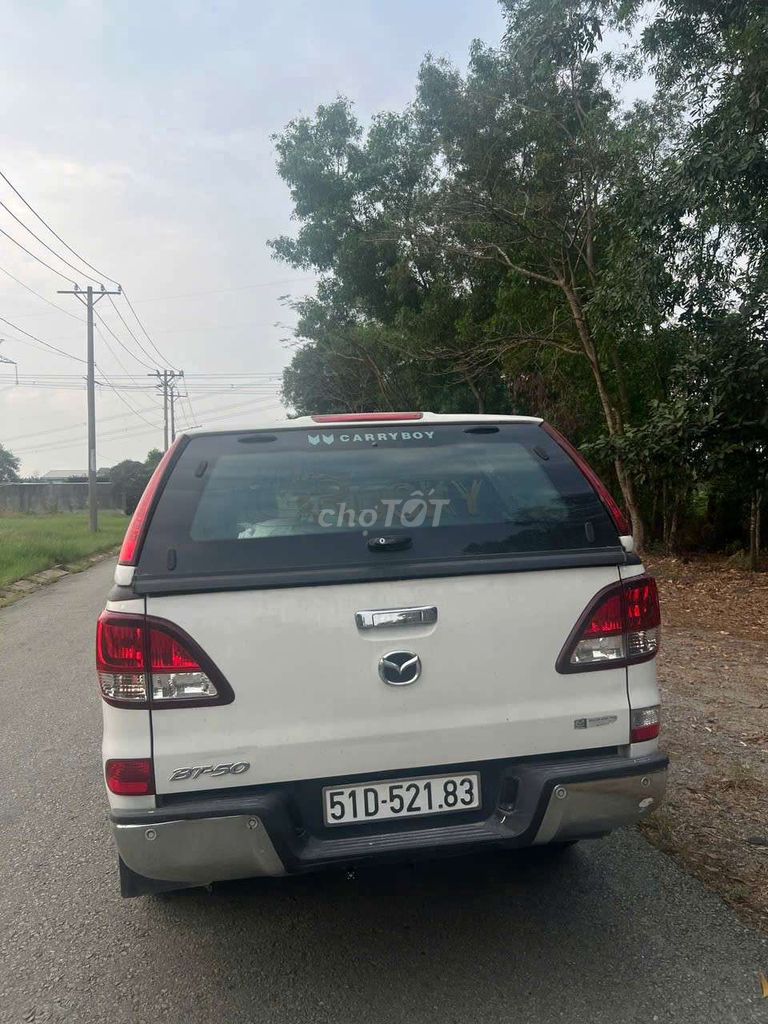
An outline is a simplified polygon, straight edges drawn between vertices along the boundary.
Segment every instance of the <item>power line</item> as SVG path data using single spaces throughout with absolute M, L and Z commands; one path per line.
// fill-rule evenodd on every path
M 3 443 L 9 443 L 19 441 L 24 441 L 54 434 L 67 433 L 81 428 L 88 425 L 86 421 L 80 421 L 80 422 L 48 428 L 42 430 L 20 435 L 13 435 L 9 437 L 3 436 Z M 100 422 L 109 422 L 120 419 L 131 417 L 136 413 L 151 413 L 155 409 L 147 408 L 128 412 L 120 412 L 106 416 L 100 417 Z M 206 402 L 210 401 L 213 396 L 205 396 L 201 401 Z M 216 413 L 218 409 L 214 408 L 211 412 Z M 159 426 L 155 429 L 160 429 Z M 73 439 L 73 444 L 76 443 Z
M 8 320 L 0 316 L 0 321 L 6 324 L 33 341 L 58 354 L 79 362 L 85 363 L 86 361 L 63 350 L 39 338 L 20 328 Z M 20 339 L 14 339 L 12 340 L 20 341 Z M 30 342 L 20 342 L 28 344 Z
M 114 393 L 129 410 L 154 429 L 158 430 L 163 429 L 157 424 L 153 423 L 134 407 L 129 402 L 111 382 L 98 365 L 99 364 L 95 364 L 97 368 L 111 388 Z
M 157 361 L 153 355 L 147 350 L 131 329 L 116 305 L 111 295 L 110 294 L 109 300 L 112 307 L 117 314 L 120 320 L 130 335 L 139 347 L 143 354 L 155 364 Z
M 274 396 L 264 396 L 255 401 L 253 399 L 249 401 L 234 404 L 228 407 L 228 411 L 218 411 L 214 408 L 208 413 L 204 413 L 199 422 L 203 424 L 216 420 L 228 417 L 245 408 L 257 408 L 268 407 L 274 403 Z
M 253 321 L 239 323 L 225 324 L 217 322 L 213 324 L 198 326 L 183 326 L 179 328 L 162 328 L 156 333 L 187 333 L 193 331 L 233 330 L 257 327 L 267 327 L 282 326 L 272 321 L 268 322 L 264 321 L 259 322 Z
M 162 353 L 146 329 L 135 310 L 125 290 L 123 290 L 122 294 L 132 313 L 142 331 L 149 342 L 158 354 L 162 365 L 174 365 Z
M 0 176 L 24 204 L 33 214 L 61 244 L 74 255 L 87 267 L 106 280 L 116 284 L 118 283 L 116 280 L 108 275 L 104 274 L 87 261 L 62 238 L 56 232 L 31 205 L 1 170 Z
M 7 213 L 48 251 L 65 265 L 83 277 L 97 284 L 102 285 L 101 281 L 96 279 L 85 273 L 59 254 L 44 241 L 15 214 L 5 203 L 0 200 L 0 205 Z
M 280 380 L 281 374 L 277 373 L 254 372 L 253 374 L 227 374 L 215 373 L 209 374 L 203 373 L 185 374 L 185 379 L 194 378 L 197 382 L 194 386 L 211 386 L 220 388 L 225 386 L 229 377 L 238 378 L 228 387 L 268 387 L 272 381 Z M 39 373 L 26 374 L 22 376 L 41 378 L 48 378 L 54 380 L 63 380 L 79 378 L 79 373 L 41 372 Z M 135 375 L 126 370 L 123 375 L 112 373 L 111 377 L 116 380 L 127 378 L 136 381 Z M 258 378 L 250 383 L 251 378 Z
M 155 366 L 147 363 L 128 348 L 111 327 L 98 312 L 94 311 L 97 319 L 101 324 L 129 355 L 144 367 L 149 370 L 154 370 Z
M 19 441 L 27 441 L 54 434 L 68 433 L 72 431 L 78 431 L 83 427 L 87 426 L 87 421 L 80 421 L 80 422 L 63 426 L 58 426 L 38 431 L 20 435 L 14 435 L 10 437 L 3 436 L 3 443 L 7 444 Z M 122 412 L 99 418 L 101 423 L 132 417 L 135 412 L 151 412 L 151 409 L 137 410 L 130 412 Z M 72 444 L 78 443 L 76 439 L 73 439 Z
M 209 295 L 243 291 L 266 287 L 275 287 L 317 280 L 315 276 L 306 276 L 298 278 L 286 279 L 268 282 L 261 282 L 227 288 L 203 290 L 167 295 L 145 297 L 140 302 L 163 301 Z
M 19 454 L 26 455 L 42 452 L 54 451 L 77 447 L 81 439 L 75 439 L 70 441 L 55 442 L 51 444 L 44 444 L 30 448 L 17 448 L 16 450 Z M 271 406 L 271 401 L 249 402 L 234 406 L 227 412 L 213 415 L 203 419 L 204 423 L 215 422 L 236 415 L 238 410 L 244 407 L 256 408 L 258 412 Z M 118 429 L 105 432 L 99 439 L 100 446 L 104 441 L 108 443 L 143 435 L 150 431 L 146 428 L 138 428 L 129 430 Z M 150 423 L 149 427 L 153 430 L 162 429 L 158 426 Z
M 28 255 L 46 268 L 72 285 L 76 284 L 75 280 L 68 277 L 60 271 L 53 267 L 31 251 L 2 228 L 0 228 L 0 233 L 6 237 Z
M 84 318 L 79 317 L 75 314 L 65 309 L 59 305 L 51 301 L 21 280 L 16 277 L 4 268 L 0 266 L 0 272 L 4 274 L 39 299 L 55 309 L 80 322 L 85 322 Z
M 140 382 L 135 376 L 130 373 L 127 368 L 109 343 L 107 339 L 100 329 L 97 326 L 96 330 L 100 338 L 113 358 L 124 371 L 126 375 L 137 388 L 140 386 Z M 115 375 L 113 375 L 113 380 L 115 379 Z
M 65 391 L 82 391 L 85 385 L 79 381 L 74 379 L 70 381 L 60 382 L 43 378 L 30 377 L 22 380 L 13 386 L 32 388 L 38 390 Z M 278 387 L 261 387 L 260 388 L 216 389 L 204 389 L 193 395 L 195 399 L 202 398 L 245 395 L 255 397 L 269 396 L 280 392 Z M 115 385 L 122 393 L 135 392 L 151 395 L 154 389 L 151 385 L 128 385 L 123 383 Z M 97 383 L 107 383 L 106 376 L 104 380 L 97 380 Z

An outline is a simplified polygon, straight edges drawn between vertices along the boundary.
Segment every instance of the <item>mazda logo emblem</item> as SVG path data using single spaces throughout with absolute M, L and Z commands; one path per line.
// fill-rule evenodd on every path
M 384 683 L 395 686 L 408 685 L 417 681 L 421 673 L 421 662 L 419 656 L 409 651 L 394 651 L 383 656 L 380 660 L 378 666 L 379 675 Z

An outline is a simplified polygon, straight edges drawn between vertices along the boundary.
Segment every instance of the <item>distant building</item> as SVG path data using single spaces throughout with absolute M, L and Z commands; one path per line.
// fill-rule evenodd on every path
M 80 470 L 66 469 L 64 470 L 51 470 L 42 475 L 39 479 L 41 482 L 56 483 L 87 481 L 87 470 Z M 97 472 L 97 479 L 102 480 L 109 479 L 109 469 L 99 469 Z
M 40 479 L 47 482 L 68 482 L 74 480 L 87 480 L 87 470 L 70 470 L 51 470 L 41 476 Z

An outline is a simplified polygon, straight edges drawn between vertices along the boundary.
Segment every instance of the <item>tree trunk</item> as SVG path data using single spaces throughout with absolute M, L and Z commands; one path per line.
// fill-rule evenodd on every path
M 645 538 L 645 527 L 634 482 L 620 459 L 616 458 L 614 464 L 618 480 L 630 519 L 635 548 L 639 551 L 643 550 Z
M 480 391 L 469 374 L 463 373 L 465 380 L 475 399 L 477 407 L 477 414 L 485 414 L 485 405 L 483 397 Z
M 761 517 L 762 495 L 760 491 L 755 490 L 752 496 L 750 518 L 750 543 L 749 564 L 751 571 L 758 571 L 759 567 L 761 523 Z
M 684 496 L 681 492 L 676 490 L 674 494 L 671 517 L 666 542 L 666 550 L 667 554 L 674 554 L 677 547 L 677 536 L 679 524 L 680 512 Z
M 560 286 L 568 301 L 584 352 L 590 364 L 610 437 L 622 436 L 623 430 L 622 416 L 611 400 L 596 350 L 581 302 L 574 288 L 563 280 Z M 626 507 L 630 517 L 635 546 L 638 550 L 642 550 L 645 536 L 644 525 L 634 483 L 621 458 L 617 456 L 614 460 L 615 471 Z

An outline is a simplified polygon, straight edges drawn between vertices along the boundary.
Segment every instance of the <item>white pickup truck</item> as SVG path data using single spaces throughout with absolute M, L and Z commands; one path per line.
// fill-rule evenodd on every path
M 266 428 L 194 433 L 178 438 L 154 474 L 127 530 L 108 603 L 97 625 L 97 665 L 104 711 L 103 761 L 123 895 L 131 896 L 251 876 L 277 875 L 372 859 L 409 858 L 542 844 L 562 847 L 637 821 L 658 806 L 664 792 L 667 761 L 658 751 L 659 705 L 655 666 L 660 620 L 657 589 L 636 555 L 622 513 L 598 478 L 566 440 L 539 419 L 526 417 L 381 413 L 308 417 Z

